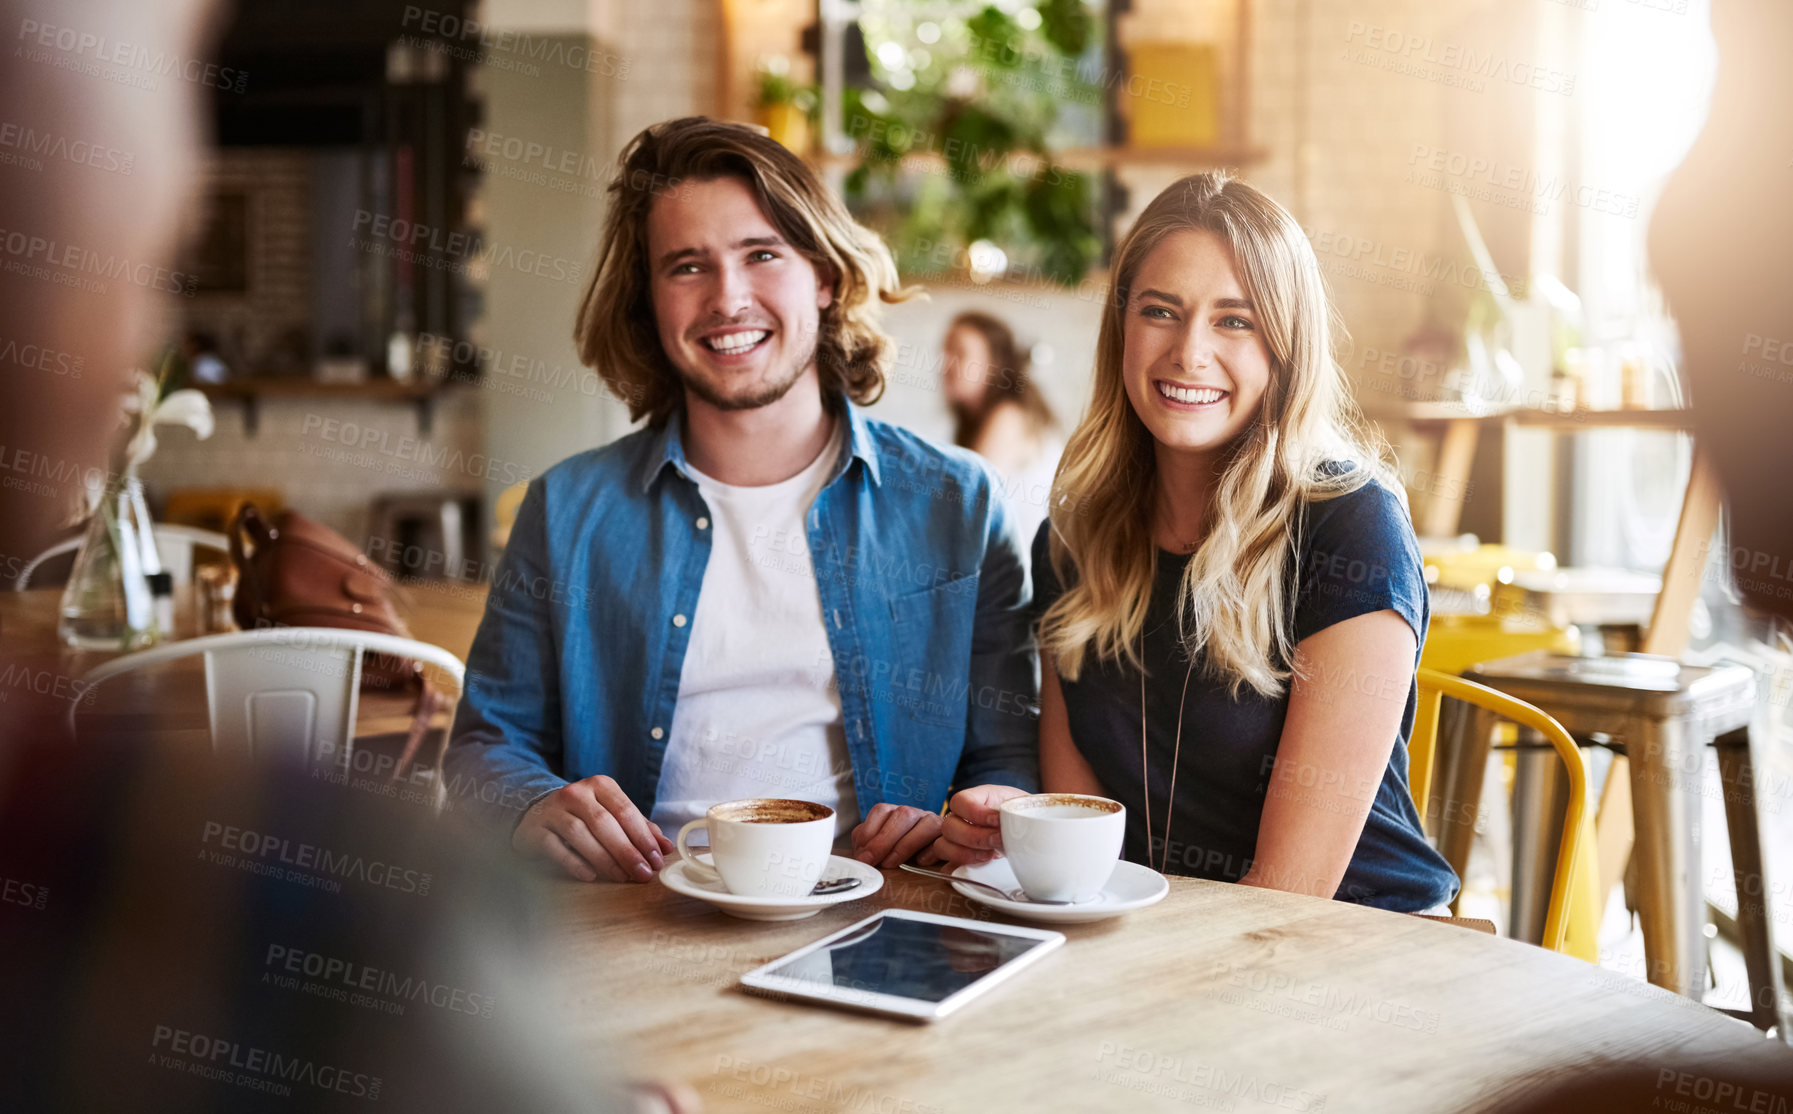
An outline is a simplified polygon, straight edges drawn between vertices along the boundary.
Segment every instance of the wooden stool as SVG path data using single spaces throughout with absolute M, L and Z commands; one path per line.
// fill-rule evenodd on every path
M 1628 757 L 1638 901 L 1651 983 L 1697 999 L 1703 995 L 1705 980 L 1705 906 L 1699 843 L 1705 744 L 1716 745 L 1719 755 L 1755 1024 L 1788 1031 L 1780 1006 L 1781 977 L 1768 912 L 1748 729 L 1755 698 L 1754 674 L 1743 666 L 1703 667 L 1682 665 L 1672 659 L 1639 654 L 1585 659 L 1540 651 L 1479 665 L 1463 675 L 1544 709 L 1581 742 L 1603 735 Z M 1456 807 L 1440 812 L 1439 849 L 1459 872 L 1465 866 L 1490 745 L 1491 723 L 1472 715 L 1456 741 L 1457 755 L 1437 770 Z M 1514 878 L 1515 936 L 1520 928 L 1521 878 Z M 1552 816 L 1549 788 L 1544 786 L 1537 813 Z

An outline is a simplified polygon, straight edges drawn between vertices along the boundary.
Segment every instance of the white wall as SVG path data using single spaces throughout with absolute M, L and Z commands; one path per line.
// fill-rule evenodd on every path
M 579 262 L 582 281 L 592 268 L 605 209 L 604 190 L 621 147 L 643 127 L 659 120 L 708 111 L 714 84 L 714 4 L 698 0 L 655 0 L 651 19 L 620 0 L 488 0 L 481 15 L 490 28 L 558 42 L 564 49 L 495 55 L 481 73 L 486 135 L 536 144 L 552 153 L 532 159 L 480 153 L 487 166 L 479 200 L 489 242 L 533 248 Z M 595 374 L 581 369 L 572 336 L 582 282 L 567 283 L 495 268 L 486 279 L 486 313 L 474 327 L 474 341 L 527 368 L 522 378 L 488 372 L 481 400 L 487 454 L 537 473 L 561 459 L 612 440 L 630 428 L 625 407 L 602 388 Z M 506 63 L 533 57 L 593 57 L 597 60 L 582 68 L 541 64 L 530 69 Z M 489 481 L 487 511 L 505 485 Z

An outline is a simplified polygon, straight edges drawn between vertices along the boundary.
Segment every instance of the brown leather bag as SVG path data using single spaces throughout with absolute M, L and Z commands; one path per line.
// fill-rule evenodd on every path
M 294 511 L 282 511 L 270 524 L 253 504 L 244 504 L 233 521 L 229 533 L 231 560 L 239 575 L 233 603 L 234 619 L 243 631 L 274 627 L 321 627 L 354 629 L 410 638 L 410 633 L 393 602 L 397 587 L 390 576 L 334 530 Z M 362 656 L 362 689 L 391 690 L 414 687 L 418 694 L 411 729 L 393 777 L 401 775 L 416 753 L 440 700 L 424 678 L 422 662 L 370 651 Z

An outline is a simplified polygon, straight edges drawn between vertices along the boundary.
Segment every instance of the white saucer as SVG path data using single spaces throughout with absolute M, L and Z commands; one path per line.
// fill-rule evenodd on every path
M 1017 917 L 1044 922 L 1081 923 L 1101 920 L 1157 903 L 1169 892 L 1169 881 L 1155 870 L 1126 860 L 1119 860 L 1113 873 L 1101 892 L 1091 900 L 1070 905 L 1047 905 L 1024 900 L 1001 900 L 980 887 L 956 882 L 952 884 L 957 892 L 992 909 Z M 981 865 L 960 867 L 951 872 L 954 876 L 987 883 L 1005 891 L 1016 891 L 1019 885 L 1007 860 L 999 857 Z
M 791 921 L 807 918 L 830 906 L 860 899 L 878 891 L 884 883 L 884 875 L 873 866 L 843 856 L 831 855 L 821 880 L 829 881 L 847 877 L 859 877 L 862 885 L 837 893 L 796 898 L 742 896 L 728 892 L 721 882 L 700 881 L 687 874 L 685 861 L 674 856 L 659 872 L 660 883 L 677 893 L 711 903 L 727 914 L 743 919 L 759 921 Z M 709 853 L 700 853 L 695 857 L 706 865 L 712 860 Z

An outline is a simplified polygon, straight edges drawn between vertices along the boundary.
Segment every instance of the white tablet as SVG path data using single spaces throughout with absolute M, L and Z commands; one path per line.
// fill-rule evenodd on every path
M 743 975 L 740 982 L 747 989 L 921 1021 L 943 1018 L 1040 959 L 1064 942 L 1065 936 L 1054 931 L 894 909 L 881 912 Z

